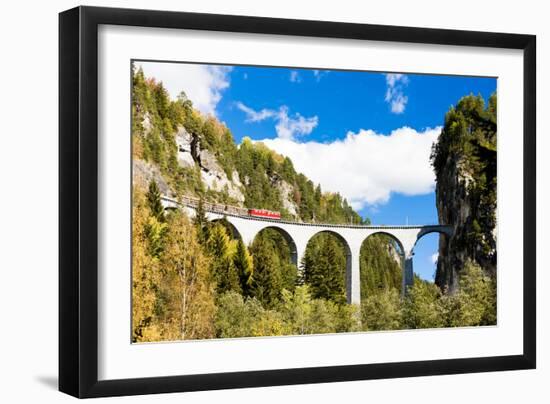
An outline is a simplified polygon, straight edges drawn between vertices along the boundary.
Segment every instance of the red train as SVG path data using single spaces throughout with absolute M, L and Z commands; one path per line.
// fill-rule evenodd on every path
M 273 219 L 280 220 L 281 216 L 279 212 L 275 212 L 263 209 L 248 209 L 248 212 L 249 216 L 250 216 Z

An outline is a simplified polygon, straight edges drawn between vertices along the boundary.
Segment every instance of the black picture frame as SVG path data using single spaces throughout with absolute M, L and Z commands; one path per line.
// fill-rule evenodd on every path
M 283 385 L 495 371 L 536 368 L 536 99 L 536 36 L 527 35 L 417 28 L 316 21 L 142 10 L 87 7 L 78 7 L 59 14 L 59 387 L 61 391 L 80 398 Z M 523 87 L 523 138 L 524 144 L 523 167 L 523 221 L 523 353 L 519 355 L 307 368 L 302 368 L 98 381 L 98 152 L 98 28 L 100 24 L 283 35 L 461 46 L 518 49 L 523 51 L 524 68 Z

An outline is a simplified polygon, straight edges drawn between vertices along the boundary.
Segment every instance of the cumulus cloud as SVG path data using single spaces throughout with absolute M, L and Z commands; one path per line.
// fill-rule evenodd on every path
M 349 132 L 345 138 L 328 143 L 311 142 L 297 142 L 289 138 L 280 138 L 262 140 L 266 145 L 279 153 L 291 158 L 297 171 L 301 172 L 317 183 L 326 191 L 339 192 L 350 202 L 355 209 L 360 209 L 367 205 L 374 206 L 386 203 L 392 193 L 400 193 L 406 195 L 419 195 L 432 192 L 435 186 L 435 176 L 429 160 L 432 145 L 441 131 L 440 127 L 419 132 L 409 127 L 403 127 L 393 131 L 389 135 L 379 134 L 371 130 L 361 130 L 357 133 Z
M 318 124 L 318 117 L 314 116 L 309 118 L 304 117 L 298 113 L 295 113 L 293 117 L 288 115 L 288 109 L 286 106 L 282 106 L 279 110 L 277 116 L 278 121 L 275 127 L 279 138 L 284 139 L 292 140 L 295 134 L 302 135 L 310 134 Z
M 301 82 L 301 78 L 298 72 L 298 71 L 293 70 L 291 71 L 290 72 L 290 81 L 296 83 L 297 83 Z
M 278 138 L 282 139 L 293 140 L 296 135 L 306 135 L 311 133 L 318 124 L 318 116 L 309 117 L 307 118 L 298 113 L 292 115 L 290 114 L 287 106 L 283 105 L 278 110 L 270 109 L 264 109 L 257 111 L 247 106 L 241 102 L 236 103 L 237 108 L 246 113 L 246 122 L 258 122 L 269 118 L 274 120 L 276 123 L 275 128 Z
M 169 93 L 172 99 L 176 99 L 180 92 L 184 91 L 188 97 L 192 100 L 195 107 L 205 114 L 216 114 L 216 107 L 222 96 L 222 92 L 230 86 L 229 75 L 232 68 L 224 66 L 215 66 L 194 64 L 174 63 L 146 62 L 136 62 L 137 66 L 141 66 L 146 77 L 153 77 L 158 81 L 162 81 L 164 86 Z
M 389 73 L 385 75 L 387 88 L 386 89 L 385 100 L 390 106 L 391 111 L 396 114 L 400 114 L 404 112 L 408 101 L 408 97 L 404 93 L 404 88 L 408 83 L 408 78 L 405 74 Z

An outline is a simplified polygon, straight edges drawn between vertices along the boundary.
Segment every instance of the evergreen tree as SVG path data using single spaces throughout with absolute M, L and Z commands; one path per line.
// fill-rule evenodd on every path
M 149 184 L 149 189 L 147 195 L 148 204 L 151 211 L 151 215 L 159 222 L 165 222 L 164 212 L 164 208 L 161 201 L 161 196 L 160 191 L 157 184 L 155 180 L 152 180 Z
M 149 188 L 146 196 L 150 214 L 146 222 L 144 231 L 147 237 L 149 254 L 153 257 L 159 258 L 163 250 L 164 246 L 165 237 L 167 230 L 167 226 L 165 222 L 164 209 L 160 197 L 160 192 L 157 184 L 154 180 L 149 183 Z
M 401 291 L 403 257 L 401 249 L 391 237 L 385 234 L 374 234 L 366 239 L 361 246 L 360 255 L 360 288 L 362 301 L 375 294 L 381 293 L 390 289 Z
M 330 300 L 340 304 L 345 303 L 345 282 L 346 260 L 345 252 L 339 241 L 332 234 L 319 234 L 312 239 L 308 244 L 305 255 L 302 262 L 302 274 L 304 283 L 309 285 L 310 291 L 314 298 L 320 298 Z
M 252 295 L 266 307 L 272 307 L 278 300 L 283 289 L 283 278 L 281 272 L 280 260 L 272 245 L 266 237 L 260 234 L 255 239 L 251 247 L 251 252 L 253 256 L 253 275 L 251 289 Z
M 204 208 L 204 203 L 202 198 L 200 198 L 197 207 L 195 211 L 195 215 L 193 219 L 193 223 L 195 224 L 201 244 L 205 245 L 209 237 L 209 230 L 210 224 L 206 216 L 206 212 Z
M 211 270 L 217 285 L 217 289 L 218 293 L 222 293 L 231 290 L 241 293 L 239 278 L 237 271 L 233 263 L 230 239 L 225 228 L 222 224 L 216 223 L 211 229 L 207 243 L 207 249 L 211 258 Z
M 165 238 L 168 229 L 166 223 L 159 222 L 155 217 L 149 216 L 146 223 L 145 228 L 145 233 L 147 237 L 149 254 L 154 258 L 159 258 L 162 253 L 164 248 Z
M 244 296 L 251 296 L 251 290 L 253 271 L 253 266 L 252 259 L 243 241 L 239 238 L 237 241 L 235 252 L 233 258 L 233 264 L 235 268 L 239 278 L 240 287 Z
M 455 106 L 451 107 L 445 116 L 445 124 L 437 140 L 432 147 L 431 161 L 436 175 L 436 194 L 440 219 L 454 224 L 454 231 L 450 253 L 438 260 L 435 282 L 439 287 L 454 289 L 458 271 L 466 267 L 466 260 L 472 260 L 493 276 L 496 272 L 497 258 L 496 218 L 497 199 L 497 98 L 495 93 L 490 97 L 487 108 L 482 96 L 469 95 L 461 98 Z M 456 214 L 457 209 L 452 208 L 456 198 L 469 206 L 468 216 L 464 217 Z M 465 184 L 450 185 L 455 179 L 464 176 L 472 179 Z

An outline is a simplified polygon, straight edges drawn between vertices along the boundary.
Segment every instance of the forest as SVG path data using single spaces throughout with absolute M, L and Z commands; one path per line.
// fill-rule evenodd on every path
M 154 177 L 144 181 L 134 181 L 132 199 L 132 342 L 167 341 L 194 339 L 313 334 L 482 325 L 496 324 L 496 278 L 482 269 L 475 260 L 468 260 L 461 269 L 457 292 L 449 293 L 435 284 L 416 277 L 413 285 L 403 297 L 401 291 L 402 257 L 396 242 L 388 236 L 377 234 L 366 239 L 361 247 L 360 268 L 361 305 L 347 304 L 345 287 L 345 250 L 339 240 L 331 234 L 319 233 L 308 243 L 305 256 L 297 266 L 292 263 L 288 243 L 275 229 L 262 230 L 250 245 L 245 245 L 223 221 L 209 222 L 201 202 L 194 217 L 189 217 L 181 210 L 165 210 L 162 206 L 160 185 Z M 306 222 L 370 224 L 369 218 L 361 218 L 341 195 L 322 191 L 321 187 L 294 169 L 292 161 L 249 139 L 236 144 L 231 131 L 214 117 L 201 114 L 183 92 L 172 101 L 162 83 L 145 77 L 142 70 L 134 68 L 132 96 L 132 157 L 155 168 L 174 196 L 192 195 L 203 201 L 231 203 L 249 208 L 261 208 L 279 211 L 284 218 Z M 243 201 L 233 198 L 226 188 L 220 190 L 206 184 L 201 175 L 200 160 L 190 167 L 179 164 L 176 134 L 182 129 L 191 134 L 198 151 L 194 156 L 205 151 L 213 155 L 229 181 L 239 178 L 242 182 Z M 290 205 L 284 201 L 283 189 L 289 190 Z

